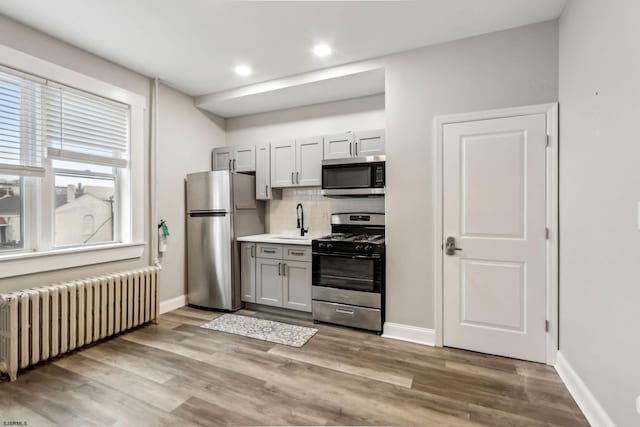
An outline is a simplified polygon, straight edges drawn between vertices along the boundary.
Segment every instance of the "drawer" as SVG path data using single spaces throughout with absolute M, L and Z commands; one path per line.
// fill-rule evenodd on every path
M 282 245 L 263 244 L 259 243 L 256 250 L 256 257 L 260 258 L 277 259 L 283 259 L 283 249 Z
M 381 310 L 361 307 L 344 304 L 333 303 L 313 300 L 312 305 L 313 319 L 318 321 L 353 327 L 377 331 L 382 331 L 382 321 Z
M 311 247 L 299 245 L 294 246 L 284 246 L 284 260 L 295 261 L 302 261 L 311 262 L 312 260 Z
M 352 305 L 381 309 L 381 293 L 366 292 L 319 286 L 312 286 L 312 299 L 328 302 L 340 303 Z

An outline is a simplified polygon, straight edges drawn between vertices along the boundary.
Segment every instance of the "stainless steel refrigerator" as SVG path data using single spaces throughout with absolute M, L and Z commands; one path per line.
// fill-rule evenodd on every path
M 263 233 L 265 228 L 264 203 L 255 199 L 255 177 L 228 171 L 214 171 L 189 174 L 186 179 L 187 211 L 187 303 L 197 306 L 232 311 L 241 308 L 240 259 L 240 250 L 236 237 Z

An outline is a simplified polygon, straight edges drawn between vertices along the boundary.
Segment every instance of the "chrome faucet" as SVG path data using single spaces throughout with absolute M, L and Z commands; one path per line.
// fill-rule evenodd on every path
M 308 226 L 305 230 L 304 225 L 304 215 L 303 206 L 300 202 L 296 207 L 297 217 L 297 226 L 300 230 L 300 236 L 304 236 L 308 231 Z

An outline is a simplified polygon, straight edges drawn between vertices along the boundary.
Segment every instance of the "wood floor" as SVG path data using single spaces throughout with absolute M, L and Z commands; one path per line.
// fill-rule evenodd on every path
M 61 425 L 65 426 L 124 425 L 138 426 L 193 425 L 319 425 L 496 426 L 584 426 L 588 424 L 553 369 L 547 366 L 452 349 L 434 348 L 382 338 L 377 335 L 318 324 L 319 333 L 300 349 L 199 328 L 203 323 L 219 314 L 185 307 L 162 316 L 160 325 L 143 327 L 26 371 L 14 383 L 0 382 L 0 422 L 21 421 L 31 426 Z M 241 313 L 308 326 L 312 322 L 245 310 Z

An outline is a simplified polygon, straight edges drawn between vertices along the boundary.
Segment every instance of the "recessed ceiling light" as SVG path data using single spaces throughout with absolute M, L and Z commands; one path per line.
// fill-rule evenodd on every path
M 250 67 L 243 65 L 239 65 L 234 68 L 236 74 L 237 74 L 241 76 L 248 76 L 252 74 L 252 70 Z
M 325 44 L 319 44 L 314 47 L 313 51 L 315 55 L 321 57 L 325 57 L 331 54 L 332 50 L 331 47 Z

